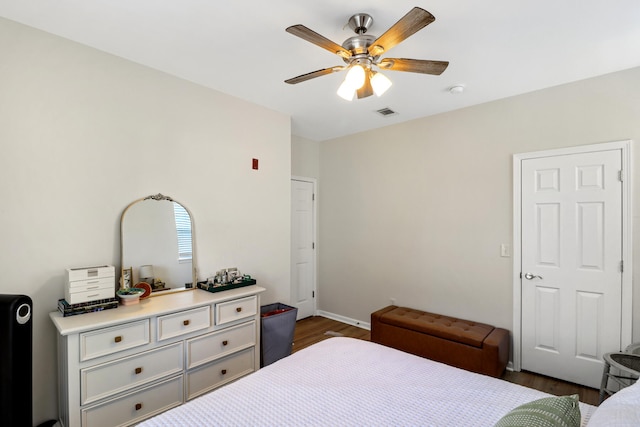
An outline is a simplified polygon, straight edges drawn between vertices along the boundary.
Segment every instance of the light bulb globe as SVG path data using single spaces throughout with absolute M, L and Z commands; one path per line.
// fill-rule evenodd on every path
M 387 91 L 392 85 L 391 80 L 378 71 L 373 76 L 371 80 L 371 84 L 375 94 L 379 97 Z
M 338 96 L 339 96 L 347 101 L 352 101 L 354 97 L 356 90 L 351 86 L 347 80 L 346 78 L 341 85 L 339 87 L 337 91 Z
M 365 81 L 365 70 L 361 65 L 357 64 L 352 66 L 351 66 L 345 78 L 345 82 L 349 82 L 349 85 L 355 90 L 360 89 L 364 85 Z

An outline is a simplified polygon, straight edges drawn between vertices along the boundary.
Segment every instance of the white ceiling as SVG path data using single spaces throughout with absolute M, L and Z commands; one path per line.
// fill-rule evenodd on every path
M 14 20 L 290 115 L 294 134 L 314 140 L 324 140 L 625 69 L 640 66 L 640 0 L 492 0 L 478 1 L 432 0 L 428 2 L 413 0 L 305 0 L 0 0 L 0 16 Z M 379 36 L 415 6 L 427 9 L 437 20 L 382 56 L 450 61 L 448 69 L 440 76 L 388 71 L 384 73 L 395 83 L 385 95 L 346 102 L 335 93 L 345 73 L 337 73 L 294 85 L 284 84 L 285 79 L 320 69 L 344 64 L 338 56 L 285 32 L 285 28 L 294 24 L 303 24 L 339 44 L 354 34 L 345 24 L 352 14 L 362 12 L 371 14 L 375 22 L 368 33 Z M 374 111 L 388 106 L 397 112 L 395 116 L 381 117 Z M 467 88 L 463 94 L 451 95 L 447 88 L 461 84 Z

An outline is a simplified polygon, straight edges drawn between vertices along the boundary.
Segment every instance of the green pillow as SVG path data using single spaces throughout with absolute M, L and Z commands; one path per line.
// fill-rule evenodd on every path
M 578 401 L 578 394 L 570 396 L 554 397 L 543 398 L 524 404 L 512 410 L 498 421 L 495 427 L 580 427 L 581 421 L 581 416 Z

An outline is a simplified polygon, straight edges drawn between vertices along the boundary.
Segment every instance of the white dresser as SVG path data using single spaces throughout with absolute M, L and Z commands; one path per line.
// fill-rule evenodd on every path
M 58 343 L 59 419 L 65 427 L 121 426 L 134 424 L 259 369 L 260 361 L 260 295 L 265 289 L 256 285 L 211 294 L 200 289 L 149 298 L 136 305 L 124 306 L 100 312 L 64 317 L 58 312 L 49 314 L 59 332 Z

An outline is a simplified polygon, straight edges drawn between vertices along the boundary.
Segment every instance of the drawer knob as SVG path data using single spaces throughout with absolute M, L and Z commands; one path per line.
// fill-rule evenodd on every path
M 143 406 L 142 403 L 137 403 L 135 406 L 135 410 L 137 411 L 143 408 L 141 407 Z
M 142 373 L 143 368 L 142 367 L 138 367 L 136 368 L 135 369 L 135 373 L 136 375 Z
M 223 346 L 227 346 L 228 345 L 228 341 L 226 340 L 225 339 L 222 343 Z
M 222 369 L 221 372 L 222 375 L 226 375 L 227 371 L 226 369 Z
M 190 324 L 190 320 L 184 320 L 183 323 L 184 326 L 188 326 Z
M 116 336 L 114 339 L 115 343 L 118 343 L 122 341 L 122 336 Z
M 242 311 L 242 307 L 237 307 L 236 309 L 236 313 L 237 311 L 238 313 Z

